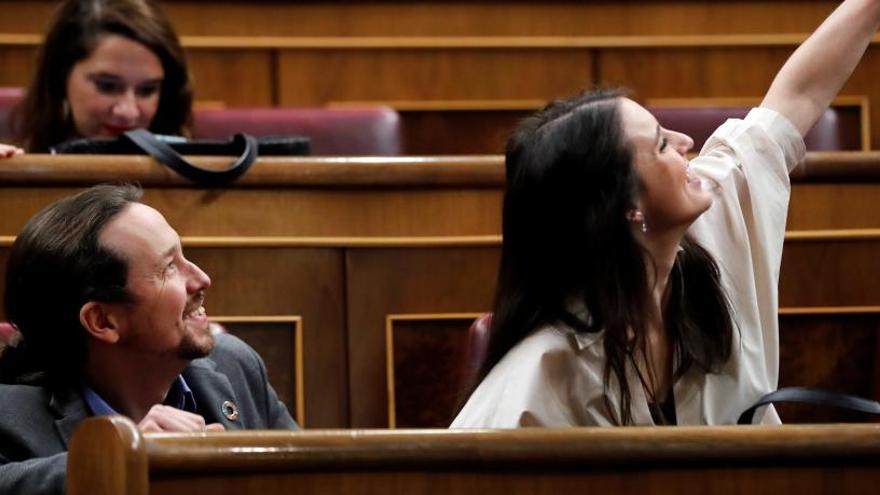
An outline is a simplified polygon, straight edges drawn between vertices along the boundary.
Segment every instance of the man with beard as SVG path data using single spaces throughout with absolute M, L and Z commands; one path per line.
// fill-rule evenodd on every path
M 79 194 L 59 200 L 32 217 L 14 243 L 8 258 L 5 304 L 7 318 L 20 330 L 21 340 L 4 350 L 0 363 L 0 493 L 63 493 L 68 441 L 77 424 L 88 416 L 111 414 L 128 415 L 143 432 L 182 431 L 219 431 L 235 429 L 293 429 L 297 426 L 268 383 L 263 362 L 253 350 L 234 336 L 212 336 L 203 304 L 210 277 L 183 256 L 179 237 L 158 211 L 139 202 L 142 191 L 135 186 L 96 186 Z

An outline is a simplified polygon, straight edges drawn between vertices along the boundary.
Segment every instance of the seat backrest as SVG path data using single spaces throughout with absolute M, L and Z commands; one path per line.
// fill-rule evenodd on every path
M 12 137 L 12 130 L 11 113 L 14 107 L 22 100 L 24 93 L 23 88 L 11 87 L 0 87 L 0 142 L 5 143 L 9 143 Z
M 17 332 L 16 328 L 7 322 L 0 322 L 0 347 L 10 342 L 13 337 Z
M 461 374 L 463 380 L 462 387 L 471 386 L 474 379 L 481 368 L 487 356 L 490 331 L 493 313 L 487 313 L 482 315 L 473 322 L 469 328 L 468 333 L 467 344 L 462 361 L 462 364 L 465 368 Z
M 712 106 L 684 107 L 658 106 L 648 108 L 662 126 L 669 129 L 687 134 L 694 139 L 694 151 L 699 151 L 712 133 L 729 118 L 744 118 L 751 108 L 744 106 Z M 805 138 L 806 148 L 811 151 L 863 150 L 862 139 L 861 118 L 857 107 L 832 107 L 826 110 Z
M 289 108 L 255 108 L 199 109 L 194 112 L 193 138 L 205 138 L 224 139 L 238 132 L 242 132 L 257 136 L 284 135 L 300 135 L 310 138 L 312 155 L 342 155 L 379 156 L 398 155 L 401 151 L 400 117 L 394 109 L 386 107 L 342 108 Z

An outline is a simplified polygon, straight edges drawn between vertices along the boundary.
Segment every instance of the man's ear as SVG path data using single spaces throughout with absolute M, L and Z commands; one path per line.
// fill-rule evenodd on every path
M 90 336 L 98 340 L 107 343 L 115 343 L 120 339 L 119 326 L 120 320 L 113 310 L 112 305 L 94 301 L 90 301 L 83 305 L 80 311 L 80 322 Z

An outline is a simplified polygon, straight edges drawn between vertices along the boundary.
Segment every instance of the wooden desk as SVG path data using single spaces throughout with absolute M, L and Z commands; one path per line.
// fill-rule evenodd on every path
M 292 432 L 241 432 L 210 434 L 140 434 L 132 422 L 123 417 L 86 419 L 73 436 L 68 461 L 68 494 L 73 495 L 128 495 L 209 493 L 213 495 L 295 493 L 299 495 L 334 493 L 382 494 L 447 494 L 464 495 L 494 493 L 519 494 L 595 493 L 641 494 L 646 493 L 769 493 L 828 494 L 872 493 L 880 482 L 880 425 L 855 425 L 759 427 L 694 427 L 535 429 L 499 431 L 383 430 Z
M 453 372 L 448 356 L 460 353 L 461 337 L 474 316 L 491 309 L 499 249 L 503 180 L 502 157 L 298 158 L 261 159 L 241 181 L 221 190 L 197 188 L 146 158 L 24 155 L 0 163 L 0 272 L 13 237 L 31 215 L 54 199 L 102 181 L 137 181 L 145 187 L 145 201 L 160 210 L 180 233 L 189 256 L 213 277 L 206 304 L 209 314 L 257 348 L 266 360 L 272 382 L 298 418 L 309 427 L 373 427 L 396 426 L 443 425 L 458 397 L 435 378 Z M 781 275 L 782 375 L 783 384 L 822 385 L 870 396 L 876 387 L 874 366 L 880 326 L 880 221 L 875 202 L 880 195 L 880 153 L 826 153 L 809 155 L 804 168 L 795 173 L 788 232 Z M 204 166 L 222 166 L 223 159 L 200 160 Z M 813 419 L 849 419 L 810 414 Z M 441 412 L 425 419 L 425 410 Z

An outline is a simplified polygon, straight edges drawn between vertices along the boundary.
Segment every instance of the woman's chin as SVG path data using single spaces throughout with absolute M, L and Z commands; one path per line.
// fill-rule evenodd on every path
M 697 198 L 697 202 L 699 211 L 698 217 L 699 216 L 706 212 L 712 205 L 714 200 L 712 195 L 706 191 L 701 191 L 701 195 Z

